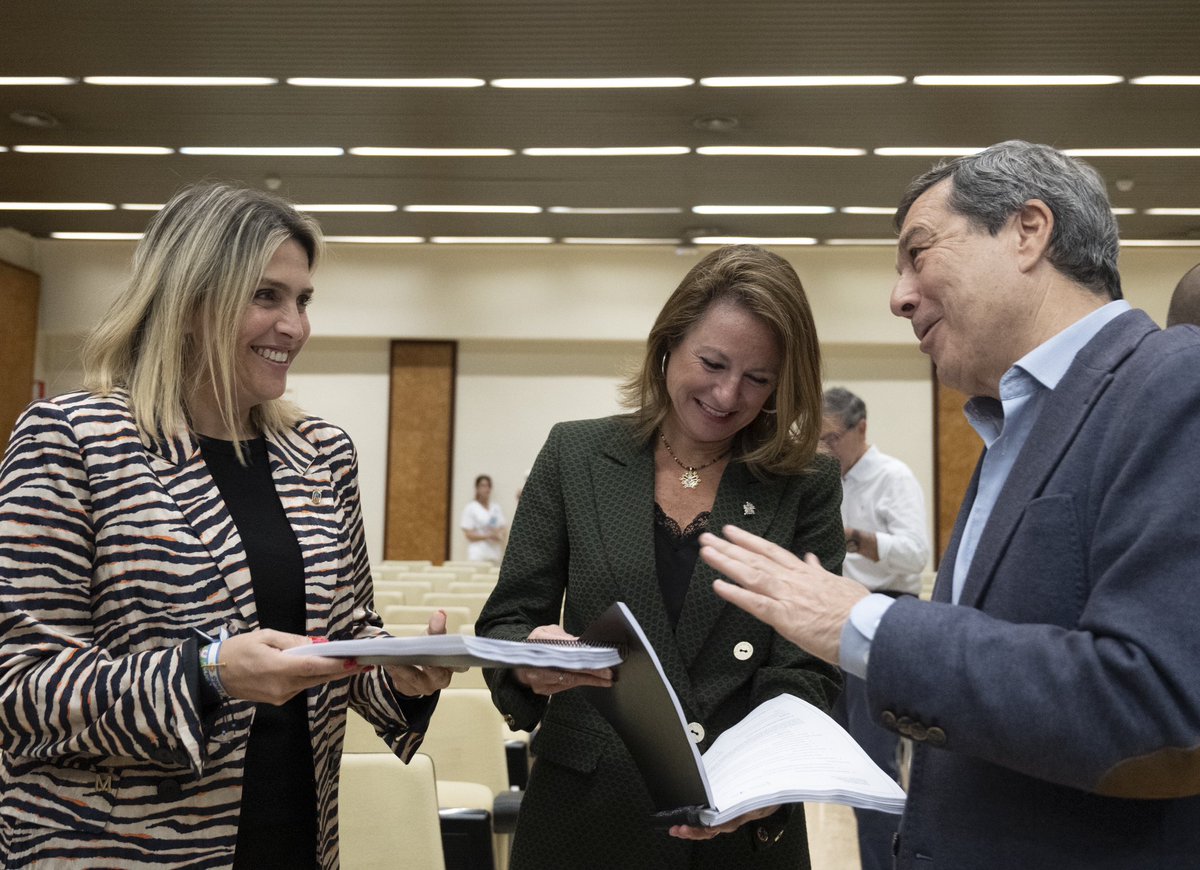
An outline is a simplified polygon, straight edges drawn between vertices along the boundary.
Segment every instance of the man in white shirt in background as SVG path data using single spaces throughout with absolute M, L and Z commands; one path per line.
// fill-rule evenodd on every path
M 842 573 L 871 591 L 895 597 L 904 594 L 918 595 L 921 590 L 921 573 L 930 557 L 924 496 L 914 474 L 902 461 L 881 452 L 867 441 L 867 410 L 864 401 L 848 390 L 838 387 L 824 393 L 824 423 L 820 442 L 840 463 L 843 487 L 842 516 L 845 529 L 847 554 Z M 900 737 L 877 724 L 870 714 L 864 680 L 844 671 L 845 688 L 832 713 L 882 769 L 899 782 Z M 855 809 L 862 870 L 884 870 L 893 866 L 892 844 L 900 820 L 898 815 L 867 810 Z

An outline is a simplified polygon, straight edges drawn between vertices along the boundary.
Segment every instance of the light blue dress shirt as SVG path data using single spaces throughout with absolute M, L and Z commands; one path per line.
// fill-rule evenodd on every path
M 986 445 L 976 495 L 961 536 L 952 579 L 952 602 L 958 603 L 980 538 L 1010 472 L 1036 421 L 1046 396 L 1058 385 L 1079 352 L 1109 321 L 1132 308 L 1123 300 L 1115 300 L 1087 315 L 1025 355 L 1006 371 L 1000 382 L 1000 398 L 974 397 L 964 408 L 967 419 Z M 879 623 L 895 600 L 887 595 L 872 594 L 855 605 L 840 637 L 839 662 L 842 669 L 866 680 L 871 643 Z

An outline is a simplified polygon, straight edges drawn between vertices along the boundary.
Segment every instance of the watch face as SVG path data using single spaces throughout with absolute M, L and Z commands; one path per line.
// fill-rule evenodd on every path
M 854 540 L 847 540 L 845 546 L 846 552 L 851 553 L 855 553 L 859 550 L 858 542 Z

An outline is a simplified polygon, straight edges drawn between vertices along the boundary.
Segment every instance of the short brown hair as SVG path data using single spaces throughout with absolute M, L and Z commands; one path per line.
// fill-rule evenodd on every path
M 814 321 L 801 281 L 790 264 L 780 256 L 754 245 L 733 245 L 720 248 L 705 256 L 687 274 L 663 306 L 649 334 L 641 367 L 621 386 L 623 405 L 632 409 L 639 436 L 650 439 L 669 411 L 671 402 L 666 385 L 664 359 L 717 301 L 740 305 L 764 323 L 777 341 L 781 359 L 773 413 L 763 413 L 737 434 L 733 454 L 759 476 L 768 473 L 795 474 L 807 467 L 814 457 L 822 423 L 821 357 Z

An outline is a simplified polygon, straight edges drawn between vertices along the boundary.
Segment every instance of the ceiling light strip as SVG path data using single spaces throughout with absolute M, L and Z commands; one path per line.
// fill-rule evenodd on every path
M 382 147 L 365 146 L 349 148 L 349 153 L 354 156 L 375 157 L 502 157 L 515 155 L 515 150 L 506 148 L 453 148 Z
M 695 79 L 682 77 L 617 77 L 613 78 L 597 77 L 595 78 L 502 78 L 491 80 L 491 87 L 506 89 L 590 89 L 667 88 L 687 87 L 695 84 Z
M 407 244 L 420 244 L 426 241 L 424 237 L 418 236 L 375 236 L 353 235 L 329 235 L 324 237 L 325 241 L 331 243 L 360 244 L 380 244 L 384 245 Z
M 1161 216 L 1200 216 L 1200 208 L 1188 207 L 1181 207 L 1177 208 L 1171 207 L 1156 208 L 1144 209 L 1142 213 L 1146 215 Z
M 724 215 L 813 215 L 834 213 L 836 209 L 829 206 L 797 205 L 699 205 L 692 208 L 692 212 L 697 214 Z
M 1111 75 L 918 75 L 913 78 L 913 83 L 920 86 L 1098 86 L 1118 84 L 1124 81 L 1124 77 Z
M 690 153 L 691 149 L 685 146 L 657 146 L 627 147 L 619 146 L 617 147 L 534 147 L 522 149 L 521 153 L 527 156 L 543 157 L 576 156 L 676 156 Z
M 853 86 L 892 86 L 906 83 L 907 79 L 903 76 L 881 75 L 831 75 L 827 76 L 729 76 L 700 78 L 699 85 L 707 87 L 830 87 Z
M 59 231 L 50 233 L 50 237 L 54 239 L 71 240 L 89 240 L 112 241 L 139 240 L 145 234 L 138 232 L 75 232 Z
M 390 213 L 398 211 L 398 206 L 391 204 L 295 204 L 296 208 L 301 211 L 311 213 Z
M 54 202 L 10 201 L 8 202 L 0 202 L 0 211 L 111 211 L 116 210 L 116 206 L 110 203 L 92 202 Z
M 1200 247 L 1200 239 L 1120 239 L 1120 246 L 1125 247 Z
M 404 206 L 403 211 L 414 213 L 479 213 L 518 214 L 538 214 L 543 211 L 542 207 L 529 205 L 486 205 L 432 204 L 414 204 Z
M 56 76 L 0 76 L 0 86 L 53 86 L 72 85 L 78 82 L 77 78 Z
M 644 215 L 667 214 L 682 214 L 683 208 L 673 207 L 579 207 L 552 206 L 546 210 L 553 214 L 576 215 Z
M 702 146 L 695 149 L 697 154 L 709 156 L 808 156 L 821 157 L 862 156 L 868 153 L 865 149 L 821 146 Z
M 174 154 L 174 149 L 168 147 L 152 146 L 49 145 L 17 145 L 12 147 L 15 152 L 33 154 L 82 154 L 105 155 L 136 155 L 145 156 Z
M 1129 83 L 1135 85 L 1162 86 L 1200 86 L 1200 76 L 1190 75 L 1158 75 L 1156 76 L 1142 76 L 1129 79 Z
M 650 245 L 673 246 L 680 244 L 680 239 L 676 238 L 599 238 L 577 237 L 565 237 L 561 239 L 562 244 L 583 245 L 605 245 L 609 246 L 630 245 Z
M 226 77 L 204 76 L 84 76 L 83 83 L 91 85 L 116 86 L 155 86 L 202 87 L 212 86 L 221 87 L 248 87 L 277 85 L 279 82 L 278 78 L 249 76 Z
M 887 146 L 873 149 L 873 153 L 878 156 L 923 157 L 946 157 L 967 156 L 979 153 L 984 150 L 984 146 Z
M 487 81 L 476 78 L 360 78 L 338 77 L 294 77 L 286 79 L 286 84 L 301 87 L 379 88 L 472 88 L 484 86 Z
M 429 240 L 435 244 L 551 244 L 555 240 L 551 237 L 539 237 L 535 236 L 525 237 L 479 236 L 434 236 Z
M 344 149 L 339 147 L 234 147 L 186 146 L 179 149 L 180 154 L 199 156 L 268 156 L 291 157 L 331 157 L 344 155 Z
M 817 239 L 809 237 L 765 237 L 743 236 L 699 236 L 690 240 L 697 245 L 715 245 L 720 246 L 725 245 L 746 244 L 786 246 L 804 246 L 817 244 Z
M 1086 148 L 1064 149 L 1064 153 L 1072 156 L 1083 157 L 1200 157 L 1200 148 L 1192 147 L 1156 147 L 1154 148 Z

